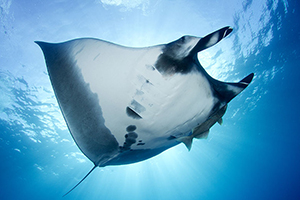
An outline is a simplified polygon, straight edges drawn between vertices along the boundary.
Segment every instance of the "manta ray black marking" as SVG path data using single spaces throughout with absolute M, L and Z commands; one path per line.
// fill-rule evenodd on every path
M 93 169 L 74 187 L 68 193 L 86 178 L 97 166 L 102 167 L 110 165 L 119 165 L 137 162 L 150 158 L 182 142 L 190 149 L 194 138 L 206 138 L 209 130 L 216 122 L 221 123 L 229 101 L 245 89 L 252 80 L 253 74 L 249 75 L 237 83 L 227 83 L 216 80 L 209 75 L 200 64 L 197 58 L 197 53 L 214 45 L 232 32 L 231 27 L 225 27 L 202 38 L 190 36 L 185 36 L 171 43 L 142 48 L 133 48 L 117 45 L 103 40 L 88 38 L 77 39 L 61 43 L 54 44 L 42 42 L 36 42 L 43 50 L 48 71 L 55 94 L 65 120 L 75 142 L 84 155 L 94 163 Z

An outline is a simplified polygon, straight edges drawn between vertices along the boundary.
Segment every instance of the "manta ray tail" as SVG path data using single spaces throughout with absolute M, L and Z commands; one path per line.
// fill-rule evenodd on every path
M 98 166 L 96 165 L 81 179 L 81 180 L 71 189 L 66 193 L 62 196 L 64 197 L 65 196 L 75 189 L 82 181 L 86 179 L 91 172 Z

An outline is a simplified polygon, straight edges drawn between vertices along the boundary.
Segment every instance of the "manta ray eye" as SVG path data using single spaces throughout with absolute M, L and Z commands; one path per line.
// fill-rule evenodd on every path
M 186 38 L 186 36 L 182 36 L 184 37 L 181 37 L 181 42 L 185 42 Z

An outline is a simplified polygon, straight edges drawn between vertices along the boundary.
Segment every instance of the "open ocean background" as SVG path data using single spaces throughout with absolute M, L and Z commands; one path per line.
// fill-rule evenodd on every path
M 36 0 L 0 0 L 0 174 L 0 200 L 13 199 L 48 200 L 59 199 L 145 200 L 254 199 L 300 199 L 300 83 L 300 49 L 299 0 L 251 0 L 247 1 L 235 0 L 220 1 L 214 0 L 88 0 L 54 0 L 50 1 Z M 256 75 L 249 87 L 231 102 L 223 119 L 223 125 L 214 125 L 207 140 L 194 140 L 193 148 L 189 153 L 183 144 L 174 147 L 151 159 L 135 164 L 98 168 L 77 188 L 68 195 L 62 198 L 63 194 L 73 187 L 94 165 L 81 153 L 73 141 L 61 114 L 48 77 L 42 51 L 33 41 L 61 42 L 80 37 L 93 37 L 132 47 L 141 47 L 170 42 L 184 35 L 203 36 L 228 25 L 234 28 L 232 34 L 213 47 L 199 53 L 198 57 L 202 65 L 213 77 L 225 81 L 238 81 L 253 71 Z

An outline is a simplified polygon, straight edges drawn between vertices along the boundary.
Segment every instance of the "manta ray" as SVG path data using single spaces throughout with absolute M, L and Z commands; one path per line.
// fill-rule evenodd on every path
M 183 142 L 190 151 L 193 139 L 206 138 L 211 127 L 217 122 L 221 124 L 228 103 L 237 95 L 249 85 L 253 78 L 254 74 L 250 74 L 237 83 L 230 83 L 217 80 L 210 76 L 201 65 L 197 57 L 197 53 L 214 45 L 231 33 L 233 29 L 229 27 L 225 27 L 203 37 L 184 36 L 177 40 L 169 43 L 142 48 L 132 48 L 119 45 L 99 39 L 89 38 L 81 38 L 59 43 L 36 42 L 42 49 L 53 89 L 62 113 L 72 137 L 80 150 L 94 165 L 91 171 L 75 186 L 67 194 L 83 181 L 97 166 L 102 167 L 110 165 L 123 165 L 143 161 Z

